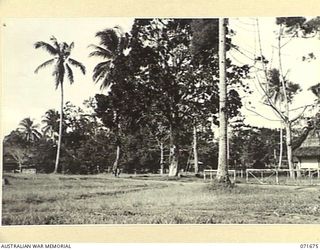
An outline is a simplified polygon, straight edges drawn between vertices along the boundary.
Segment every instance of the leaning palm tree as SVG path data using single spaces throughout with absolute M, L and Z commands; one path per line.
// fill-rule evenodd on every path
M 100 38 L 99 45 L 92 44 L 88 46 L 95 50 L 88 55 L 91 57 L 93 56 L 102 58 L 104 60 L 96 65 L 93 71 L 93 79 L 96 83 L 101 82 L 101 89 L 108 88 L 112 83 L 109 76 L 111 70 L 114 66 L 114 62 L 118 56 L 122 54 L 127 47 L 129 38 L 127 34 L 122 31 L 120 27 L 117 26 L 112 29 L 106 29 L 102 31 L 97 32 L 95 36 Z
M 41 48 L 46 50 L 49 54 L 53 56 L 53 58 L 45 62 L 36 68 L 35 73 L 38 73 L 39 70 L 47 66 L 54 64 L 54 69 L 52 74 L 55 79 L 55 85 L 56 89 L 60 86 L 61 94 L 61 104 L 59 128 L 59 135 L 57 149 L 56 160 L 55 164 L 54 173 L 57 173 L 59 163 L 62 135 L 63 113 L 64 97 L 63 86 L 65 74 L 66 73 L 71 85 L 74 81 L 73 70 L 71 69 L 70 65 L 74 66 L 78 68 L 85 74 L 85 69 L 84 65 L 74 59 L 70 58 L 70 53 L 74 46 L 74 43 L 68 44 L 64 42 L 59 43 L 55 37 L 50 37 L 51 44 L 41 41 L 35 43 L 34 46 L 36 49 Z
M 111 87 L 113 83 L 110 74 L 114 66 L 114 63 L 118 57 L 122 55 L 127 47 L 129 39 L 129 35 L 123 32 L 120 27 L 117 26 L 112 29 L 106 29 L 102 31 L 97 32 L 95 36 L 100 39 L 99 45 L 89 45 L 94 51 L 89 54 L 90 57 L 94 56 L 99 57 L 104 60 L 96 65 L 93 71 L 93 79 L 96 83 L 101 82 L 100 88 L 103 89 Z M 116 157 L 113 166 L 113 171 L 116 172 L 118 168 L 119 161 L 120 155 L 120 123 L 117 123 L 115 129 L 115 133 L 117 137 L 116 142 L 117 146 L 116 153 Z M 119 114 L 115 113 L 115 120 L 118 120 L 118 115 Z
M 27 143 L 31 143 L 37 141 L 41 138 L 41 134 L 38 130 L 39 125 L 38 124 L 34 124 L 33 120 L 32 120 L 29 118 L 24 118 L 19 124 L 19 126 L 18 131 L 22 134 L 23 138 Z

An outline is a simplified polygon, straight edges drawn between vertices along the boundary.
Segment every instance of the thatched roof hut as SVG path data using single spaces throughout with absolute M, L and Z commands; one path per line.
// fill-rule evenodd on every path
M 320 169 L 320 135 L 319 131 L 314 130 L 310 130 L 306 138 L 298 148 L 294 150 L 294 154 L 298 159 L 300 168 L 305 169 Z

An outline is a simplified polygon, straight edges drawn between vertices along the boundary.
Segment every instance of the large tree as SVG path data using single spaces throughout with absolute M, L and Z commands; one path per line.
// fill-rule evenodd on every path
M 34 127 L 32 128 L 33 132 L 32 131 L 30 135 L 27 131 L 24 132 L 19 129 L 17 129 L 13 131 L 3 139 L 3 151 L 4 155 L 8 154 L 9 155 L 15 160 L 18 165 L 19 171 L 21 172 L 23 164 L 26 164 L 30 159 L 31 152 L 30 147 L 32 142 L 31 138 L 35 138 L 36 135 L 34 133 L 35 129 Z M 5 159 L 4 157 L 4 161 L 5 163 Z
M 261 62 L 262 67 L 262 71 L 264 74 L 264 82 L 260 81 L 258 76 L 257 78 L 260 84 L 261 89 L 264 93 L 266 98 L 265 104 L 271 107 L 281 122 L 284 123 L 286 134 L 287 160 L 291 178 L 295 178 L 295 174 L 293 166 L 292 143 L 292 124 L 296 121 L 301 118 L 308 105 L 303 106 L 301 107 L 302 111 L 294 117 L 292 117 L 292 110 L 290 107 L 293 97 L 300 89 L 299 85 L 293 83 L 287 79 L 287 73 L 284 72 L 282 55 L 283 49 L 294 37 L 299 36 L 299 32 L 302 31 L 303 37 L 313 31 L 306 26 L 306 18 L 300 17 L 279 17 L 275 19 L 278 26 L 278 32 L 276 33 L 277 43 L 276 49 L 278 58 L 278 68 L 268 71 L 266 65 L 268 63 L 264 58 L 262 50 L 260 33 L 258 20 L 257 19 L 258 37 L 260 48 L 260 55 L 257 59 L 257 61 Z M 285 36 L 290 34 L 289 40 L 284 40 Z M 280 101 L 278 105 L 276 101 Z
M 57 90 L 60 86 L 61 94 L 60 116 L 59 131 L 59 135 L 57 149 L 56 160 L 55 164 L 54 173 L 57 173 L 59 164 L 60 153 L 62 138 L 63 115 L 64 97 L 63 85 L 66 74 L 68 78 L 71 85 L 74 81 L 74 76 L 72 71 L 71 66 L 74 66 L 80 69 L 83 74 L 85 74 L 85 66 L 81 63 L 70 57 L 71 51 L 74 47 L 74 43 L 67 44 L 66 42 L 59 43 L 55 37 L 50 37 L 51 44 L 43 41 L 39 41 L 34 44 L 35 49 L 41 48 L 54 57 L 46 61 L 40 65 L 36 68 L 35 73 L 38 73 L 39 70 L 50 65 L 54 64 L 54 69 L 52 74 L 55 79 L 55 86 Z
M 98 96 L 97 108 L 96 112 L 104 116 L 105 123 L 112 123 L 119 117 L 124 125 L 119 124 L 122 131 L 127 128 L 136 129 L 147 124 L 154 123 L 159 124 L 168 131 L 170 142 L 170 157 L 169 176 L 176 176 L 179 172 L 179 154 L 184 150 L 181 146 L 183 139 L 195 122 L 207 121 L 212 114 L 216 114 L 219 106 L 218 97 L 217 56 L 213 55 L 206 60 L 197 61 L 190 52 L 191 40 L 193 33 L 191 27 L 192 19 L 136 19 L 130 33 L 127 53 L 120 53 L 117 57 L 112 59 L 113 65 L 108 74 L 108 85 L 112 87 L 106 97 Z M 234 66 L 228 61 L 230 72 L 229 85 L 233 81 L 238 82 L 246 73 L 246 69 Z M 241 104 L 237 91 L 229 89 L 232 102 L 227 108 L 234 115 Z M 207 117 L 205 119 L 199 119 L 197 114 Z
M 119 57 L 120 58 L 124 56 L 124 51 L 127 47 L 129 37 L 127 33 L 123 33 L 120 27 L 115 27 L 111 29 L 107 29 L 97 32 L 95 36 L 99 38 L 99 45 L 90 44 L 90 46 L 94 50 L 88 55 L 103 59 L 104 60 L 96 65 L 93 71 L 93 79 L 96 83 L 100 83 L 101 89 L 109 88 L 110 87 L 117 82 L 117 76 L 114 75 L 114 69 L 119 61 Z M 110 109 L 110 107 L 116 107 L 112 105 L 102 112 L 109 110 L 108 118 L 109 119 L 106 123 L 112 130 L 116 136 L 116 155 L 113 166 L 113 172 L 117 170 L 119 166 L 120 155 L 121 151 L 121 139 L 120 141 L 121 133 L 121 114 L 115 109 Z M 104 108 L 99 104 L 97 111 L 101 119 L 103 115 L 101 112 Z M 96 97 L 98 101 L 102 101 L 102 95 Z

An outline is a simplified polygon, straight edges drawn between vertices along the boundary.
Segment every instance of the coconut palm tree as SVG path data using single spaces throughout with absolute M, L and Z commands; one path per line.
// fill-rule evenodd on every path
M 55 140 L 55 135 L 58 134 L 59 124 L 59 119 L 60 117 L 59 112 L 53 109 L 49 109 L 45 114 L 45 115 L 42 121 L 45 125 L 44 126 L 42 129 L 43 135 L 46 136 L 46 135 L 50 138 L 54 140 Z
M 74 66 L 80 69 L 83 74 L 86 72 L 85 67 L 83 64 L 69 57 L 74 46 L 74 43 L 68 44 L 64 42 L 59 43 L 55 37 L 50 37 L 51 44 L 41 41 L 39 41 L 34 44 L 35 49 L 41 48 L 47 51 L 54 58 L 48 60 L 40 65 L 36 68 L 35 73 L 36 73 L 41 69 L 47 66 L 54 64 L 54 69 L 52 74 L 55 79 L 55 85 L 56 89 L 60 86 L 61 94 L 60 121 L 59 126 L 59 135 L 54 173 L 57 173 L 59 163 L 62 134 L 63 115 L 64 95 L 63 86 L 65 75 L 66 73 L 71 85 L 74 81 L 73 71 L 70 66 Z
M 116 58 L 124 52 L 128 45 L 129 37 L 127 33 L 124 34 L 120 27 L 117 26 L 112 29 L 106 29 L 102 31 L 97 32 L 95 36 L 100 38 L 99 45 L 92 44 L 88 46 L 95 50 L 89 54 L 90 57 L 95 56 L 105 60 L 100 63 L 98 63 L 95 67 L 93 71 L 93 79 L 96 83 L 101 82 L 101 89 L 108 88 L 112 83 L 109 77 L 111 70 L 114 66 L 114 62 Z
M 39 125 L 38 124 L 34 124 L 33 120 L 32 120 L 29 118 L 24 118 L 19 124 L 19 126 L 18 130 L 21 134 L 23 138 L 27 143 L 31 143 L 36 141 L 40 139 L 41 138 L 41 134 L 38 130 Z
M 94 49 L 89 55 L 91 57 L 93 56 L 101 58 L 105 60 L 96 65 L 93 71 L 93 79 L 96 83 L 101 82 L 101 90 L 110 87 L 113 83 L 110 76 L 111 71 L 114 66 L 114 63 L 117 58 L 123 54 L 128 45 L 129 38 L 128 34 L 123 32 L 120 27 L 117 26 L 112 29 L 106 29 L 102 31 L 97 32 L 95 36 L 100 38 L 99 45 L 92 44 L 88 46 Z M 118 168 L 119 161 L 120 155 L 120 124 L 118 123 L 115 128 L 115 134 L 117 134 L 116 145 L 117 143 L 116 153 L 116 157 L 113 166 L 113 171 L 116 172 Z M 115 120 L 118 120 L 118 115 L 119 114 L 115 113 Z

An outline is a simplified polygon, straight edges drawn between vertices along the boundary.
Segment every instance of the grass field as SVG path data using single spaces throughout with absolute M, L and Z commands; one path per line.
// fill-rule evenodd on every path
M 2 225 L 73 224 L 136 224 L 155 223 L 194 224 L 211 223 L 236 224 L 279 223 L 283 224 L 292 223 L 320 223 L 320 186 L 286 186 L 238 184 L 232 189 L 216 189 L 208 182 L 204 183 L 202 179 L 192 178 L 182 178 L 178 180 L 168 180 L 164 177 L 146 176 L 135 177 L 125 176 L 118 178 L 108 175 L 80 176 L 47 175 L 41 174 L 33 175 L 15 174 L 4 174 L 11 184 L 3 186 L 2 217 Z

